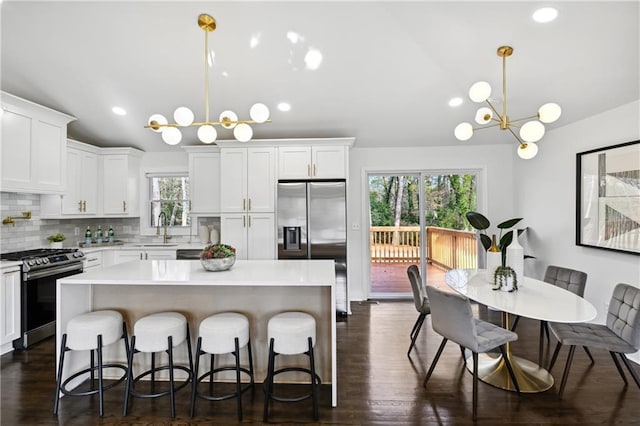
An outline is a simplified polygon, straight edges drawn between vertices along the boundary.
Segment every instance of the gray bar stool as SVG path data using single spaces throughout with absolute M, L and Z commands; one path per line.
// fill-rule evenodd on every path
M 316 373 L 315 367 L 314 348 L 316 337 L 316 323 L 314 317 L 306 313 L 300 312 L 284 312 L 269 318 L 267 330 L 269 344 L 268 367 L 267 377 L 265 379 L 265 398 L 263 416 L 263 421 L 268 422 L 269 404 L 271 400 L 282 402 L 298 402 L 310 398 L 312 399 L 314 421 L 319 419 L 318 408 L 318 387 L 321 383 L 320 377 Z M 291 371 L 296 371 L 310 374 L 311 384 L 311 393 L 295 397 L 285 398 L 274 394 L 274 377 L 279 374 Z M 275 357 L 279 355 L 296 355 L 305 353 L 309 358 L 309 368 L 295 367 L 287 367 L 275 370 Z
M 253 389 L 254 382 L 252 353 L 248 319 L 241 313 L 227 312 L 209 316 L 200 323 L 195 356 L 194 381 L 192 379 L 192 387 L 190 416 L 193 417 L 195 413 L 196 397 L 212 401 L 220 401 L 232 398 L 237 398 L 237 410 L 238 420 L 243 420 L 242 407 L 242 394 L 249 389 Z M 236 392 L 217 396 L 214 395 L 214 374 L 224 371 L 235 371 Z M 215 368 L 215 355 L 230 354 L 235 358 L 235 365 Z M 210 353 L 210 365 L 209 370 L 199 376 L 200 356 Z M 240 366 L 240 350 L 247 346 L 248 358 L 248 368 Z M 198 392 L 198 385 L 207 378 L 209 379 L 209 393 Z M 251 382 L 243 387 L 241 379 L 241 373 L 247 374 Z
M 134 332 L 131 338 L 131 348 L 128 360 L 128 375 L 124 401 L 123 416 L 128 415 L 128 405 L 130 396 L 146 398 L 154 398 L 169 395 L 170 403 L 171 417 L 175 419 L 175 393 L 184 387 L 188 385 L 193 376 L 193 367 L 189 326 L 185 316 L 176 312 L 162 312 L 149 315 L 139 319 L 134 326 Z M 133 377 L 133 358 L 136 353 L 151 353 L 151 368 Z M 189 361 L 189 367 L 174 364 L 173 355 L 173 348 L 178 346 L 186 341 Z M 169 389 L 164 391 L 156 392 L 155 387 L 155 377 L 156 373 L 167 369 L 169 373 Z M 135 387 L 138 381 L 150 375 L 150 389 L 148 393 L 137 391 Z M 156 366 L 155 356 L 157 352 L 166 352 L 168 356 L 168 365 Z M 176 386 L 174 379 L 174 370 L 181 370 L 187 373 L 185 381 Z
M 103 310 L 82 314 L 74 317 L 68 322 L 66 333 L 62 335 L 54 401 L 53 414 L 58 415 L 60 394 L 71 396 L 85 396 L 99 394 L 99 415 L 103 417 L 104 411 L 103 392 L 115 386 L 124 381 L 127 375 L 127 367 L 119 364 L 103 364 L 102 348 L 124 339 L 125 348 L 128 358 L 129 352 L 126 323 L 119 312 L 111 310 Z M 75 373 L 62 382 L 62 375 L 64 367 L 65 355 L 68 351 L 85 351 L 90 350 L 90 367 Z M 87 392 L 80 389 L 66 389 L 69 382 L 80 376 L 90 374 L 90 388 Z M 122 376 L 113 383 L 105 386 L 103 380 L 103 369 L 114 368 L 123 370 Z M 98 388 L 95 387 L 95 371 L 98 376 Z M 95 362 L 95 356 L 97 352 L 97 366 Z

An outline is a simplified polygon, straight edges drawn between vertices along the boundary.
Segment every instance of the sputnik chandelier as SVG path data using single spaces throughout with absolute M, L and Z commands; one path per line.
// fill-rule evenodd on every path
M 233 129 L 234 136 L 238 141 L 245 142 L 249 141 L 253 135 L 253 130 L 249 124 L 270 122 L 268 107 L 262 103 L 256 103 L 250 109 L 250 120 L 239 120 L 236 114 L 232 111 L 226 110 L 221 113 L 218 121 L 210 121 L 209 116 L 208 44 L 208 34 L 216 29 L 216 20 L 208 14 L 201 14 L 198 18 L 198 26 L 205 31 L 204 63 L 205 73 L 205 122 L 194 122 L 194 113 L 188 108 L 183 106 L 178 108 L 174 111 L 174 117 L 175 123 L 168 123 L 167 119 L 161 114 L 154 114 L 150 116 L 145 127 L 162 134 L 162 138 L 168 145 L 177 145 L 182 139 L 182 133 L 179 127 L 199 126 L 197 133 L 198 139 L 205 144 L 211 144 L 217 139 L 216 125 L 226 129 Z
M 551 123 L 557 120 L 561 114 L 561 107 L 555 103 L 547 103 L 541 106 L 536 115 L 510 120 L 507 114 L 506 83 L 506 58 L 512 55 L 514 49 L 509 46 L 502 46 L 497 49 L 497 55 L 502 58 L 503 77 L 502 82 L 502 115 L 489 100 L 491 93 L 491 86 L 486 81 L 480 81 L 473 84 L 469 91 L 469 96 L 473 102 L 479 103 L 486 102 L 489 107 L 482 107 L 477 110 L 475 118 L 476 123 L 483 125 L 492 122 L 496 123 L 485 126 L 474 128 L 471 123 L 463 122 L 456 127 L 454 132 L 457 139 L 465 141 L 472 137 L 474 130 L 478 130 L 498 126 L 502 130 L 508 130 L 515 137 L 519 144 L 517 152 L 522 159 L 530 159 L 536 156 L 538 149 L 536 142 L 542 138 L 545 132 L 545 127 L 543 123 Z M 531 120 L 520 126 L 513 124 L 525 120 Z M 520 128 L 519 135 L 514 131 L 513 127 Z

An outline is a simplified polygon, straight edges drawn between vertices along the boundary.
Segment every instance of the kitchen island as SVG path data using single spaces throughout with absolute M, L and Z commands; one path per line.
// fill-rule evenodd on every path
M 192 341 L 197 338 L 198 325 L 206 316 L 225 311 L 235 311 L 245 314 L 250 322 L 256 382 L 261 382 L 265 378 L 268 351 L 267 332 L 268 319 L 279 312 L 297 310 L 312 314 L 316 321 L 316 367 L 324 383 L 332 383 L 332 406 L 337 406 L 335 270 L 333 260 L 238 260 L 230 270 L 217 272 L 205 271 L 198 260 L 153 260 L 149 261 L 131 261 L 57 280 L 57 352 L 68 321 L 74 316 L 94 310 L 117 309 L 124 315 L 130 334 L 136 320 L 148 314 L 163 311 L 176 311 L 185 315 L 190 323 Z M 72 352 L 67 355 L 63 376 L 67 377 L 88 365 L 88 355 Z M 122 345 L 118 344 L 105 350 L 105 357 L 126 363 Z M 286 360 L 303 365 L 307 362 L 307 357 L 301 355 Z

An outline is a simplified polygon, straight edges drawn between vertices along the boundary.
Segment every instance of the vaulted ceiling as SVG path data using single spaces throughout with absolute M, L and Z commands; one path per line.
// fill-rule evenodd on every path
M 197 25 L 198 14 L 207 13 L 217 19 L 217 29 L 209 36 L 209 48 L 215 52 L 214 66 L 209 70 L 211 118 L 229 108 L 245 119 L 253 102 L 262 102 L 270 108 L 272 123 L 253 126 L 255 139 L 354 136 L 359 147 L 420 146 L 515 143 L 512 135 L 493 129 L 477 132 L 469 142 L 456 141 L 452 131 L 461 121 L 472 121 L 478 106 L 467 98 L 468 88 L 477 80 L 487 80 L 493 87 L 492 98 L 501 109 L 502 63 L 495 50 L 502 45 L 514 46 L 514 53 L 507 61 L 507 109 L 512 118 L 534 115 L 542 104 L 552 101 L 562 105 L 562 117 L 547 130 L 572 123 L 639 98 L 639 1 L 552 1 L 559 12 L 557 20 L 543 25 L 532 20 L 533 11 L 549 2 L 417 1 L 329 1 L 249 2 L 117 1 L 22 2 L 6 0 L 1 3 L 2 61 L 2 90 L 77 117 L 69 126 L 69 137 L 100 146 L 134 146 L 146 151 L 179 150 L 163 143 L 160 135 L 143 127 L 151 114 L 160 113 L 171 119 L 175 107 L 188 106 L 194 111 L 197 122 L 205 118 L 204 33 Z M 309 69 L 304 57 L 311 51 L 323 57 L 317 69 Z M 185 130 L 182 145 L 199 145 L 194 128 Z M 448 101 L 455 96 L 465 99 L 462 105 L 450 108 Z M 128 113 L 121 117 L 112 112 L 113 105 L 123 107 Z M 230 131 L 219 130 L 219 139 L 234 139 Z M 291 104 L 288 113 L 276 108 L 281 101 Z

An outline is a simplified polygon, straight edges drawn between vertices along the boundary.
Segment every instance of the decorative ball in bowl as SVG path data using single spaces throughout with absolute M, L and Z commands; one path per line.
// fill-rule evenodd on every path
M 210 271 L 222 271 L 230 269 L 234 265 L 236 258 L 236 249 L 229 245 L 220 243 L 218 244 L 212 244 L 205 247 L 200 254 L 200 261 L 205 270 Z

